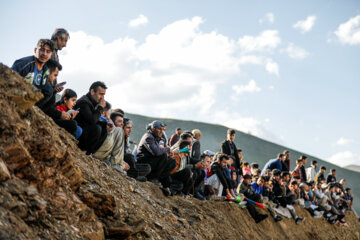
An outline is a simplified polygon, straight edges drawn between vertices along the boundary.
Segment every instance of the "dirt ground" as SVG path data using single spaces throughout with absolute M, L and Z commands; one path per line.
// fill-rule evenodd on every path
M 328 224 L 324 219 L 313 219 L 307 211 L 297 208 L 298 215 L 306 217 L 306 221 L 298 225 L 291 219 L 285 219 L 277 224 L 270 217 L 259 224 L 255 223 L 246 210 L 233 203 L 217 201 L 201 201 L 193 198 L 187 199 L 179 197 L 165 197 L 157 186 L 151 183 L 138 182 L 111 169 L 98 160 L 87 156 L 77 148 L 76 141 L 73 137 L 58 126 L 38 108 L 33 105 L 42 96 L 37 90 L 4 65 L 0 65 L 0 239 L 164 239 L 359 239 L 360 223 L 352 213 L 347 214 L 348 227 Z

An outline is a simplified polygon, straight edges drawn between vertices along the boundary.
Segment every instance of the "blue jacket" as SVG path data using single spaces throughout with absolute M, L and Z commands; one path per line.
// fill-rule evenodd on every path
M 137 152 L 137 159 L 145 158 L 150 157 L 159 156 L 166 153 L 171 149 L 167 147 L 161 149 L 159 143 L 161 139 L 162 138 L 154 136 L 151 130 L 151 128 L 148 132 L 144 134 L 140 141 Z
M 16 60 L 12 66 L 11 69 L 17 72 L 20 76 L 24 77 L 27 81 L 35 86 L 40 89 L 48 88 L 47 87 L 49 72 L 48 68 L 45 63 L 42 69 L 43 73 L 42 74 L 42 79 L 40 85 L 38 85 L 33 81 L 34 79 L 35 63 L 35 56 L 29 56 Z
M 262 177 L 267 169 L 274 170 L 272 169 L 277 169 L 281 171 L 282 171 L 282 165 L 280 159 L 271 159 L 273 160 L 269 160 L 265 165 L 261 173 Z
M 262 195 L 263 195 L 263 186 L 260 186 L 256 183 L 258 182 L 252 182 L 251 184 L 253 188 L 253 189 L 255 192 L 256 193 Z

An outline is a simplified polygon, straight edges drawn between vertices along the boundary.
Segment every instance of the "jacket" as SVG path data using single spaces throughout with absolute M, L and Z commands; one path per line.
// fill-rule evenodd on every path
M 74 109 L 80 108 L 79 110 L 79 114 L 77 115 L 75 119 L 78 123 L 78 125 L 82 127 L 83 128 L 87 125 L 93 125 L 98 124 L 106 128 L 106 122 L 100 122 L 99 119 L 103 110 L 103 108 L 91 97 L 90 93 L 87 93 L 87 94 L 83 96 L 77 101 L 75 107 L 74 105 Z
M 143 136 L 140 141 L 137 152 L 137 159 L 145 158 L 149 157 L 160 156 L 169 152 L 170 148 L 166 147 L 162 148 L 161 149 L 159 143 L 161 139 L 161 138 L 156 136 L 155 137 L 150 128 Z
M 36 104 L 43 112 L 55 120 L 57 120 L 61 119 L 62 112 L 57 109 L 56 104 L 56 92 L 54 88 L 49 84 L 51 83 L 47 83 L 45 88 L 41 90 L 44 96 L 43 99 L 39 100 Z
M 35 86 L 40 89 L 43 89 L 48 81 L 49 71 L 47 65 L 45 64 L 42 69 L 42 79 L 40 84 L 38 86 L 34 81 L 34 74 L 36 65 L 35 64 L 35 56 L 29 56 L 16 60 L 12 66 L 11 69 L 17 72 L 20 76 L 24 77 L 27 81 Z
M 222 169 L 219 163 L 215 162 L 216 163 L 213 163 L 211 167 L 212 173 L 217 175 L 218 178 L 223 186 L 223 189 L 229 189 L 231 188 L 231 184 L 229 179 L 227 178 L 225 174 L 224 169 Z
M 191 155 L 190 153 L 191 158 L 192 158 L 196 160 L 200 160 L 201 150 L 200 151 L 201 144 L 200 146 L 200 141 L 196 140 L 194 140 L 191 150 Z
M 306 172 L 307 180 L 308 182 L 312 180 L 312 181 L 316 181 L 316 171 L 314 167 L 313 166 L 309 166 L 311 167 L 306 168 Z
M 273 160 L 269 160 L 265 165 L 261 173 L 262 176 L 264 176 L 266 170 L 268 169 L 273 170 L 273 169 L 277 169 L 281 171 L 282 171 L 282 165 L 280 159 L 271 159 Z
M 225 140 L 221 143 L 220 148 L 220 152 L 226 154 L 235 158 L 233 166 L 237 169 L 239 169 L 241 165 L 241 163 L 238 155 L 238 151 L 234 142 L 231 144 L 229 140 Z M 231 145 L 232 145 L 234 149 L 234 154 L 231 154 L 230 144 Z

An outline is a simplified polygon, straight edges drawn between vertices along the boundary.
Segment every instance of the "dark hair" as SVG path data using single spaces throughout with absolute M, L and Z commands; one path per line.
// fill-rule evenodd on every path
M 302 162 L 304 160 L 302 158 L 298 158 L 297 160 L 296 158 L 296 163 Z
M 192 132 L 187 130 L 188 131 L 185 131 L 181 134 L 184 135 L 182 134 L 187 134 L 191 136 L 189 137 L 193 137 L 193 136 Z M 181 136 L 180 135 L 180 137 L 181 137 Z
M 117 116 L 118 118 L 118 116 L 122 118 L 123 118 L 123 115 L 118 112 L 112 112 L 110 115 L 111 120 L 112 120 L 114 123 Z
M 284 154 L 290 153 L 289 150 L 284 150 L 283 153 Z
M 57 105 L 64 104 L 64 100 L 67 99 L 74 98 L 72 97 L 77 97 L 77 96 L 76 92 L 71 89 L 65 89 L 63 92 L 60 100 L 57 104 Z
M 63 38 L 67 35 L 69 39 L 70 37 L 70 36 L 68 32 L 68 31 L 63 28 L 59 28 L 55 29 L 55 30 L 51 37 L 51 40 L 56 41 L 59 36 L 61 39 L 65 39 Z
M 181 149 L 185 148 L 185 147 L 190 145 L 192 143 L 189 141 L 183 140 L 185 141 L 181 141 L 179 144 L 179 149 Z
M 282 153 L 279 153 L 278 156 L 278 158 L 281 158 L 286 155 Z
M 122 116 L 123 118 L 125 114 L 125 113 L 122 109 L 118 108 L 114 109 L 113 108 L 112 112 L 120 113 Z
M 100 87 L 104 89 L 108 89 L 107 88 L 104 82 L 99 81 L 95 81 L 97 82 L 92 83 L 89 89 L 89 91 L 94 90 L 96 92 L 98 89 Z
M 105 112 L 111 109 L 111 104 L 109 102 L 105 101 L 106 103 L 105 107 L 103 108 L 103 112 Z
M 241 150 L 243 149 L 238 149 L 238 151 L 237 149 L 238 153 L 243 151 Z
M 315 160 L 313 160 L 312 163 L 312 165 L 319 163 Z
M 297 181 L 293 180 L 292 182 L 291 180 L 291 185 L 298 185 Z
M 272 175 L 275 176 L 280 176 L 281 175 L 281 171 L 277 169 L 273 169 L 272 171 Z
M 207 157 L 211 157 L 209 155 L 202 153 L 200 157 L 200 160 L 203 160 Z
M 192 137 L 192 135 L 187 132 L 185 132 L 181 134 L 180 137 L 181 140 L 185 140 L 190 137 Z
M 60 72 L 62 69 L 62 65 L 58 62 L 54 60 L 50 59 L 46 62 L 46 66 L 48 67 L 50 74 L 53 73 L 56 69 L 57 67 Z
M 336 169 L 330 169 L 330 172 L 336 171 Z
M 321 166 L 322 171 L 323 170 L 326 170 L 326 167 L 325 166 Z
M 55 47 L 53 42 L 49 39 L 40 39 L 37 43 L 37 48 L 39 48 L 40 46 L 40 48 L 46 45 L 48 45 L 51 51 L 54 51 Z
M 347 191 L 351 190 L 352 189 L 348 187 L 344 190 Z
M 289 175 L 290 175 L 290 173 L 286 171 L 282 171 L 284 172 L 281 172 L 281 178 L 283 178 Z
M 177 130 L 175 131 L 178 131 L 182 129 L 179 127 L 175 129 Z
M 219 154 L 218 158 L 221 163 L 224 159 L 227 160 L 229 159 L 229 156 L 225 154 Z
M 294 176 L 291 178 L 299 180 L 300 178 L 300 176 Z
M 254 168 L 259 168 L 259 164 L 255 163 L 251 163 L 251 167 Z
M 303 160 L 307 159 L 307 156 L 303 155 L 302 155 L 299 157 Z
M 123 118 L 123 127 L 127 126 L 126 125 L 131 123 L 132 125 L 132 121 L 128 118 Z
M 248 162 L 244 162 L 244 166 L 249 166 L 249 163 Z
M 227 134 L 232 135 L 236 133 L 234 129 L 228 129 L 227 132 Z

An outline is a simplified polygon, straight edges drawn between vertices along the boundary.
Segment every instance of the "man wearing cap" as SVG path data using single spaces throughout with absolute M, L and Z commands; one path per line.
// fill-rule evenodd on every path
M 151 171 L 147 177 L 148 179 L 156 184 L 161 185 L 161 183 L 166 185 L 167 181 L 171 171 L 175 168 L 176 162 L 174 159 L 168 158 L 167 154 L 169 153 L 170 149 L 169 147 L 160 147 L 160 142 L 163 132 L 164 123 L 158 120 L 155 120 L 150 124 L 147 132 L 143 136 L 140 141 L 138 148 L 137 157 L 138 163 L 146 163 L 151 165 Z

